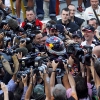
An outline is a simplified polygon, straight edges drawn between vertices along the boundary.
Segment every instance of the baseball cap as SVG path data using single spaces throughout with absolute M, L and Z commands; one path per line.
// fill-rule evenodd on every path
M 64 31 L 64 26 L 61 24 L 56 24 L 56 29 L 61 33 L 65 32 Z
M 82 34 L 81 31 L 75 31 L 72 35 L 73 38 L 78 37 L 78 38 L 82 38 Z
M 82 30 L 83 31 L 87 31 L 85 30 L 89 31 L 93 31 L 94 33 L 95 29 L 93 26 L 89 25 L 86 26 L 84 26 Z
M 44 90 L 44 86 L 40 84 L 36 85 L 33 91 L 34 93 L 34 99 L 39 100 L 45 96 Z

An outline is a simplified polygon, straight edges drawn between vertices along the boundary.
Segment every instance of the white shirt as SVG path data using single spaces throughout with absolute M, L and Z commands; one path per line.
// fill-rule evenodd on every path
M 88 41 L 85 41 L 81 43 L 81 47 L 82 46 L 88 45 L 85 43 Z M 95 46 L 96 45 L 92 43 L 90 46 L 94 48 Z
M 84 13 L 83 12 L 83 17 L 85 21 L 86 24 L 87 22 L 86 21 L 91 19 L 92 18 L 96 18 L 92 8 L 92 6 L 91 6 L 87 8 L 86 9 Z M 99 8 L 95 10 L 97 14 L 99 19 L 100 19 L 100 6 L 97 7 Z
M 9 7 L 12 6 L 10 4 L 10 0 L 5 0 L 5 5 Z

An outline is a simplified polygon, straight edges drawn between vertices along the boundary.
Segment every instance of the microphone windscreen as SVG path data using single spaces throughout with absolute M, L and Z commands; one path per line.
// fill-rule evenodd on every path
M 13 30 L 15 30 L 19 27 L 17 21 L 13 19 L 9 19 L 8 22 L 9 27 Z
M 22 51 L 22 56 L 26 56 L 28 53 L 28 52 L 27 48 L 23 47 L 24 48 L 17 48 L 16 51 L 17 52 L 21 53 Z

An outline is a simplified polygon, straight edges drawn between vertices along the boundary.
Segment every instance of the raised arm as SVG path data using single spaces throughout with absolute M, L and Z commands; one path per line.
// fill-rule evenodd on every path
M 1 88 L 4 93 L 4 100 L 9 100 L 8 91 L 8 89 L 6 85 L 2 82 L 1 83 Z
M 44 72 L 44 80 L 45 88 L 46 100 L 51 100 L 51 96 L 50 85 L 50 78 L 49 78 L 47 73 L 45 69 Z
M 35 75 L 30 77 L 30 81 L 27 91 L 26 90 L 25 100 L 30 100 L 30 98 L 33 88 L 34 85 L 36 80 L 36 74 L 33 74 Z
M 100 85 L 100 79 L 96 72 L 96 69 L 95 71 L 93 60 L 91 58 L 91 67 L 90 67 L 94 81 L 95 81 L 96 89 L 97 87 L 97 90 Z
M 52 73 L 50 78 L 50 82 L 51 94 L 52 96 L 52 91 L 55 85 L 55 81 L 56 69 L 58 65 L 58 63 L 55 63 L 54 59 L 51 64 L 52 66 Z

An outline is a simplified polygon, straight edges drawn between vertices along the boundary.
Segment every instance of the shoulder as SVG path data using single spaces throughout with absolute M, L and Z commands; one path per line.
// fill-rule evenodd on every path
M 86 41 L 85 41 L 81 43 L 82 46 L 86 45 Z
M 75 16 L 74 19 L 75 23 L 79 25 L 80 27 L 82 24 L 85 20 L 81 18 Z
M 85 12 L 93 9 L 92 8 L 91 6 L 87 8 L 86 8 Z
M 43 23 L 38 19 L 36 19 L 35 22 L 37 23 L 38 22 L 39 23 Z
M 66 27 L 71 33 L 75 32 L 76 31 L 80 28 L 78 24 L 77 26 L 77 24 L 73 22 L 69 22 Z
M 62 24 L 62 19 L 58 19 L 60 20 L 57 20 L 57 24 Z
M 79 27 L 76 23 L 72 22 L 69 22 L 68 25 L 69 27 L 74 28 L 79 28 Z
M 24 27 L 26 24 L 26 22 L 23 22 L 19 25 L 22 27 Z
M 74 19 L 78 21 L 82 20 L 83 21 L 85 20 L 81 18 L 75 16 Z

